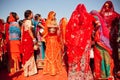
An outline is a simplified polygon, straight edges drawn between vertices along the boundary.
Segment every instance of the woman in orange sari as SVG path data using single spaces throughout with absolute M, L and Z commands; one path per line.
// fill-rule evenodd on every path
M 67 69 L 68 69 L 67 58 L 66 50 L 65 41 L 65 37 L 67 22 L 68 24 L 67 18 L 63 17 L 63 19 L 62 17 L 59 23 L 60 29 L 60 38 L 61 42 L 60 40 L 62 47 L 62 57 L 64 60 L 64 61 L 66 68 Z M 68 71 L 69 70 L 67 70 L 67 71 Z
M 66 26 L 68 22 L 67 23 L 67 18 L 63 17 L 60 21 L 59 26 L 60 24 L 60 31 L 63 44 L 64 42 L 65 44 L 65 38 Z
M 14 73 L 20 69 L 19 67 L 20 57 L 20 36 L 21 32 L 18 24 L 17 21 L 19 18 L 17 14 L 18 13 L 12 12 L 11 12 L 8 20 L 10 24 L 9 27 L 9 39 L 8 43 L 9 47 L 9 55 L 10 63 L 9 61 L 10 67 L 10 72 L 13 73 Z
M 62 54 L 61 49 L 60 40 L 58 34 L 59 27 L 58 27 L 55 16 L 56 16 L 56 13 L 54 11 L 50 11 L 48 15 L 48 17 L 46 23 L 46 31 L 45 29 L 46 33 L 46 36 L 44 35 L 46 38 L 46 49 L 45 56 L 45 60 L 44 64 L 45 64 L 43 68 L 43 74 L 55 75 L 60 74 L 63 70 L 64 66 L 63 68 L 62 62 L 64 61 L 62 61 L 61 52 Z

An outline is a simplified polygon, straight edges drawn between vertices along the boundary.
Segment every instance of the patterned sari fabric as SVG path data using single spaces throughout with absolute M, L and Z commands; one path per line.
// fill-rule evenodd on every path
M 113 63 L 112 54 L 112 50 L 110 45 L 109 34 L 109 30 L 105 24 L 104 20 L 97 11 L 92 11 L 91 14 L 93 14 L 96 19 L 96 21 L 99 21 L 100 23 L 100 25 L 98 29 L 95 33 L 94 42 L 95 40 L 94 53 L 95 67 L 94 71 L 95 73 L 95 77 L 96 79 L 100 78 L 107 79 L 105 78 L 110 79 L 108 78 L 113 77 L 113 72 L 112 74 L 114 65 Z
M 4 40 L 4 27 L 3 22 L 0 18 L 0 61 L 2 61 L 2 56 L 4 52 L 5 54 L 4 49 L 4 45 L 5 47 Z
M 68 80 L 93 80 L 93 78 L 89 63 L 90 59 L 90 55 L 91 43 L 91 37 L 93 29 L 92 21 L 95 19 L 88 13 L 87 12 L 85 7 L 84 4 L 79 4 L 75 10 L 72 14 L 71 18 L 70 19 L 66 28 L 66 43 L 67 49 L 68 63 L 69 67 L 68 72 Z
M 62 71 L 62 63 L 61 58 L 62 60 L 61 55 L 61 51 L 60 44 L 57 39 L 58 38 L 57 35 L 51 36 L 50 34 L 47 38 L 46 45 L 46 50 L 45 61 L 45 65 L 43 70 L 44 74 L 48 74 L 47 73 L 51 75 L 55 75 L 61 72 L 59 71 Z
M 53 11 L 52 10 L 49 14 L 46 24 L 47 26 L 46 25 L 47 30 L 45 31 L 47 31 L 46 40 L 46 46 L 45 59 L 44 64 L 45 64 L 43 68 L 43 74 L 55 75 L 53 76 L 58 75 L 60 75 L 64 68 L 62 64 L 62 62 L 63 64 L 61 55 L 62 51 L 61 53 L 61 47 L 59 38 L 57 33 L 59 29 L 57 25 L 53 23 L 56 23 L 56 21 L 54 22 L 50 19 L 53 18 L 51 19 L 55 18 L 53 17 L 56 13 Z
M 24 76 L 29 76 L 33 75 L 37 73 L 37 68 L 35 62 L 34 56 L 32 55 L 34 55 L 34 51 L 33 46 L 34 45 L 32 37 L 31 37 L 29 29 L 30 29 L 31 25 L 30 23 L 29 26 L 30 24 L 29 28 L 27 24 L 27 26 L 25 25 L 24 24 L 23 28 L 22 32 L 23 31 L 22 33 L 22 37 L 21 50 L 23 57 L 22 59 L 24 67 Z M 27 21 L 31 21 L 30 20 L 26 20 L 26 25 L 27 23 Z

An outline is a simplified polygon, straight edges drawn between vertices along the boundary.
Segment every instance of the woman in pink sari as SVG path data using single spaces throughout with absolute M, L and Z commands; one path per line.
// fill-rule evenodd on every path
M 91 37 L 93 29 L 93 25 L 92 23 L 94 19 L 87 11 L 84 5 L 85 4 L 79 4 L 75 10 L 73 12 L 66 28 L 66 43 L 67 49 L 68 63 L 69 67 L 68 72 L 68 80 L 93 80 L 93 78 L 89 63 L 90 59 L 91 42 Z
M 110 54 L 110 57 L 111 55 L 114 60 L 114 69 L 113 70 L 114 74 L 116 74 L 118 69 L 118 60 L 119 62 L 118 57 L 118 50 L 117 45 L 118 45 L 117 41 L 117 37 L 118 33 L 117 35 L 118 30 L 117 25 L 118 27 L 119 19 L 118 21 L 119 17 L 119 14 L 115 11 L 114 6 L 112 2 L 113 1 L 106 1 L 103 5 L 100 11 L 100 14 L 104 20 L 107 28 L 108 28 L 108 30 L 109 34 L 108 32 L 109 37 L 110 43 L 109 43 L 112 49 L 112 54 Z
M 114 67 L 113 60 L 111 55 L 112 53 L 112 49 L 110 45 L 109 36 L 109 30 L 105 24 L 104 20 L 97 11 L 93 10 L 92 12 L 91 10 L 91 14 L 96 18 L 95 25 L 96 23 L 95 30 L 96 30 L 94 36 L 95 45 L 94 46 L 94 61 L 95 59 L 94 64 L 95 64 L 94 67 L 94 75 L 96 79 L 109 79 L 109 80 L 113 79 L 113 72 L 112 74 L 113 70 L 113 65 Z

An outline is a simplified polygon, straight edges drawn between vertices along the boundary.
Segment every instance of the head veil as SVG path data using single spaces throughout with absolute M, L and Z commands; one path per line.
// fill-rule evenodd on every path
M 93 17 L 88 13 L 84 5 L 85 4 L 78 4 L 78 5 L 74 11 L 73 12 L 67 25 L 66 30 L 66 44 L 68 49 L 67 50 L 68 57 L 68 61 L 71 62 L 75 61 L 76 63 L 76 59 L 80 59 L 85 50 L 86 46 L 89 42 L 91 35 L 93 29 L 92 24 Z
M 114 12 L 114 7 L 112 2 L 110 1 L 106 1 L 102 7 L 100 11 L 100 14 L 104 14 L 104 12 L 109 11 Z M 108 10 L 107 8 L 108 6 Z

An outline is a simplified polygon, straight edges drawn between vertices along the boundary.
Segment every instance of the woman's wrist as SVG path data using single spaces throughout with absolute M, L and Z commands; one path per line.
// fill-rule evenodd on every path
M 36 43 L 37 42 L 36 38 L 33 38 L 33 42 Z

